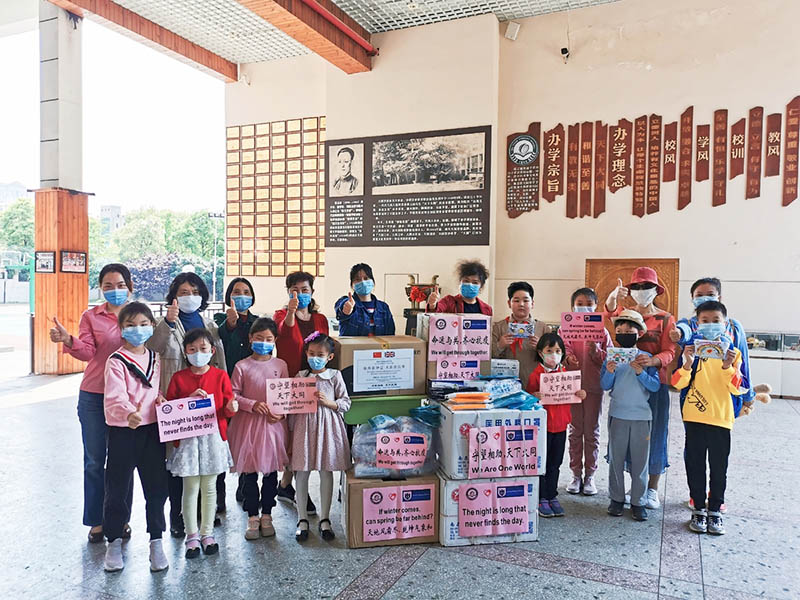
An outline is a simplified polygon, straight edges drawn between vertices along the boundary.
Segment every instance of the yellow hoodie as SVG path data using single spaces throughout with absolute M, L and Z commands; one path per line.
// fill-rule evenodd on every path
M 735 417 L 731 395 L 740 393 L 738 386 L 740 381 L 739 368 L 742 362 L 740 350 L 735 349 L 736 357 L 730 368 L 722 369 L 723 360 L 694 358 L 698 363 L 695 376 L 687 392 L 683 406 L 682 416 L 684 421 L 702 423 L 732 429 Z M 680 391 L 690 385 L 691 370 L 680 368 L 673 373 L 671 384 Z

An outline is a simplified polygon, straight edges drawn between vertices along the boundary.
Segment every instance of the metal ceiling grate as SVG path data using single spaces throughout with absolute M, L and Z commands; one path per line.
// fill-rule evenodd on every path
M 490 13 L 494 13 L 500 21 L 517 19 L 613 2 L 618 0 L 332 0 L 371 33 L 377 33 Z

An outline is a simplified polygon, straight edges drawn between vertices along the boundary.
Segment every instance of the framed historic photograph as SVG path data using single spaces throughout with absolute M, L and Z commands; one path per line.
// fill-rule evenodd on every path
M 328 156 L 330 177 L 329 182 L 329 197 L 363 196 L 364 192 L 364 143 L 354 143 L 330 146 Z
M 37 251 L 35 254 L 35 273 L 55 273 L 55 251 Z
M 61 272 L 74 273 L 87 273 L 86 252 L 78 252 L 61 250 Z

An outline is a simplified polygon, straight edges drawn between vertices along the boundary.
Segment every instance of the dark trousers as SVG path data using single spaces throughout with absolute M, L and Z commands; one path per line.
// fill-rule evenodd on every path
M 724 501 L 724 495 L 726 487 L 726 477 L 730 447 L 730 429 L 701 423 L 685 422 L 685 449 L 684 458 L 690 495 L 696 508 L 700 509 L 706 505 L 706 461 L 708 461 L 710 472 L 710 493 L 708 497 L 708 511 L 719 511 Z
M 165 528 L 164 505 L 168 492 L 165 459 L 165 447 L 159 440 L 157 425 L 151 424 L 132 429 L 125 427 L 108 427 L 108 450 L 106 474 L 106 490 L 103 519 L 103 529 L 109 543 L 122 536 L 124 526 L 130 514 L 131 509 L 128 493 L 133 471 L 137 470 L 145 499 L 147 529 L 151 539 L 160 539 Z
M 258 473 L 246 473 L 239 476 L 243 479 L 243 509 L 247 512 L 250 517 L 257 516 L 260 508 L 262 514 L 271 514 L 271 510 L 276 504 L 276 497 L 278 481 L 277 472 L 263 474 L 262 479 L 262 483 L 259 498 Z
M 177 477 L 168 472 L 167 474 L 168 486 L 168 495 L 170 503 L 170 522 L 172 528 L 179 528 L 182 524 L 182 505 L 183 483 L 181 477 Z
M 105 488 L 105 469 L 107 449 L 107 426 L 105 422 L 103 394 L 87 392 L 80 390 L 78 400 L 77 411 L 81 427 L 84 459 L 84 501 L 83 524 L 92 527 L 102 525 Z M 131 476 L 127 499 L 128 505 L 132 505 L 133 480 Z M 129 513 L 126 523 L 131 519 Z
M 546 471 L 544 475 L 540 477 L 540 483 L 539 498 L 550 500 L 556 498 L 558 494 L 557 489 L 559 477 L 559 470 L 564 458 L 567 435 L 566 431 L 554 433 L 547 432 L 546 437 L 546 444 L 547 448 L 546 459 Z
M 226 493 L 226 481 L 225 483 L 226 472 L 223 472 L 218 475 L 216 482 L 217 500 L 217 512 L 224 512 L 226 505 L 225 499 Z

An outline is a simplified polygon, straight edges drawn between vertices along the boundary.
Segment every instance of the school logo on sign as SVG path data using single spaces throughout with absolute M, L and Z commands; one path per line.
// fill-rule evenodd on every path
M 371 502 L 376 505 L 381 503 L 383 500 L 383 494 L 380 492 L 376 491 L 371 494 L 370 499 Z
M 526 166 L 532 163 L 538 158 L 539 152 L 539 145 L 536 139 L 532 136 L 528 134 L 523 134 L 516 137 L 510 142 L 508 152 L 510 160 L 515 164 L 521 166 Z

